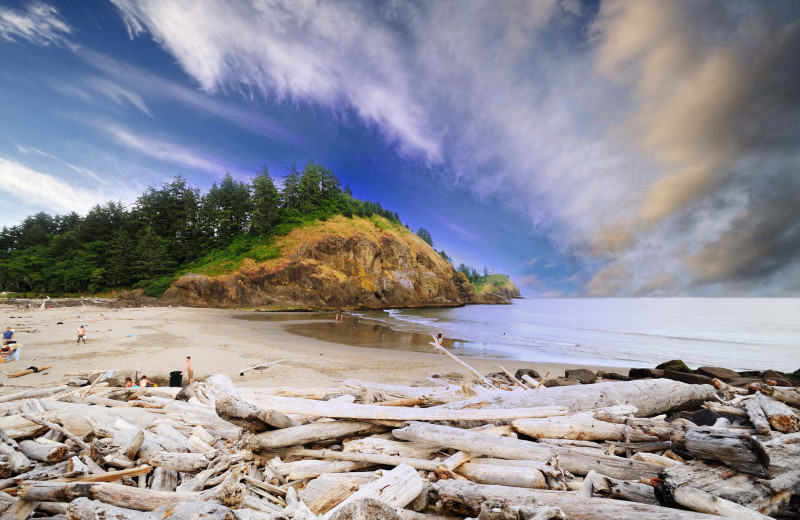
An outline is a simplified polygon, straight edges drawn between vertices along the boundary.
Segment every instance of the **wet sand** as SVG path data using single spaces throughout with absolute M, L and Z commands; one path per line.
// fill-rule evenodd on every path
M 15 337 L 22 349 L 20 361 L 0 365 L 3 373 L 12 373 L 31 366 L 52 365 L 46 372 L 11 379 L 0 374 L 0 383 L 25 386 L 63 380 L 73 374 L 94 370 L 133 369 L 142 374 L 167 378 L 170 371 L 183 369 L 185 356 L 191 355 L 196 377 L 201 378 L 220 372 L 229 373 L 238 386 L 274 386 L 321 387 L 336 386 L 340 380 L 351 378 L 397 384 L 426 384 L 426 378 L 443 374 L 461 374 L 468 379 L 469 373 L 455 362 L 427 346 L 430 336 L 395 331 L 383 326 L 359 321 L 357 317 L 345 316 L 343 321 L 335 321 L 335 313 L 262 313 L 223 309 L 171 308 L 163 307 L 118 309 L 95 307 L 74 307 L 24 311 L 8 305 L 0 305 L 0 327 L 10 326 L 17 331 Z M 564 370 L 576 366 L 597 369 L 606 367 L 546 363 L 542 364 L 494 359 L 463 358 L 483 374 L 497 371 L 500 364 L 512 372 L 519 368 L 534 368 L 542 374 L 552 369 L 551 377 L 562 375 Z M 283 359 L 265 370 L 252 370 L 240 376 L 242 370 L 253 365 Z M 78 326 L 86 325 L 86 344 L 76 344 Z M 624 369 L 608 368 L 612 371 L 626 373 Z

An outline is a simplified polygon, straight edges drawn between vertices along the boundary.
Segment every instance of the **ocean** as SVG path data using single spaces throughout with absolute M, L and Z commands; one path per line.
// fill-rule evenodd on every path
M 360 322 L 418 336 L 442 332 L 456 355 L 538 362 L 552 362 L 625 367 L 652 367 L 669 359 L 681 359 L 693 368 L 706 365 L 721 366 L 738 370 L 756 370 L 773 369 L 790 372 L 800 368 L 800 299 L 732 298 L 662 298 L 658 299 L 517 299 L 510 305 L 473 305 L 457 308 L 398 309 L 357 313 Z

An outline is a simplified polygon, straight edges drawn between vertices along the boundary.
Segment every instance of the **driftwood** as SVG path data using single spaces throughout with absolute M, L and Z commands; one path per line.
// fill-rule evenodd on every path
M 341 438 L 357 434 L 365 434 L 383 431 L 382 427 L 366 423 L 347 421 L 334 421 L 319 423 L 309 424 L 255 434 L 246 434 L 242 445 L 251 450 L 271 450 L 325 440 Z
M 790 433 L 800 431 L 800 418 L 785 404 L 781 402 L 763 395 L 758 391 L 753 397 L 761 407 L 770 423 L 774 429 L 782 433 Z
M 744 406 L 749 420 L 759 435 L 770 436 L 772 432 L 771 430 L 771 426 L 761 406 L 757 400 L 753 399 L 749 399 L 744 402 Z
M 696 457 L 718 461 L 745 473 L 761 476 L 766 476 L 770 461 L 769 455 L 759 441 L 749 435 L 717 430 L 713 428 L 704 427 L 689 430 L 684 437 L 684 442 L 686 450 Z
M 257 433 L 273 429 L 287 428 L 301 425 L 298 421 L 292 419 L 278 411 L 264 408 L 235 397 L 222 397 L 215 402 L 215 409 L 220 418 L 237 425 L 250 432 Z
M 392 507 L 403 507 L 416 498 L 423 489 L 423 482 L 415 470 L 407 465 L 401 465 L 386 474 L 378 480 L 362 486 L 345 500 L 322 516 L 320 520 L 327 520 L 333 517 L 337 511 L 356 501 L 368 498 L 376 499 Z

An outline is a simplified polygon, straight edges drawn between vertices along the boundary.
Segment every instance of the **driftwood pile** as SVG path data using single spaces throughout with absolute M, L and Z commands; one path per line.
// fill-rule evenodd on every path
M 332 389 L 236 388 L 226 374 L 184 388 L 176 398 L 165 389 L 127 389 L 77 386 L 80 381 L 49 388 L 0 395 L 0 519 L 48 518 L 91 519 L 274 519 L 301 520 L 479 518 L 483 520 L 580 519 L 702 519 L 715 518 L 763 519 L 797 506 L 791 502 L 800 490 L 800 425 L 795 407 L 800 406 L 800 394 L 793 388 L 761 386 L 755 394 L 717 382 L 717 387 L 660 379 L 550 388 L 502 390 L 478 385 L 407 387 L 347 380 Z M 704 408 L 720 419 L 712 426 L 701 426 L 667 412 Z

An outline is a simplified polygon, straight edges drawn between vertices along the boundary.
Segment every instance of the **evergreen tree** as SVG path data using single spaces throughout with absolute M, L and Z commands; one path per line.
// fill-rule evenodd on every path
M 252 204 L 249 185 L 234 180 L 228 172 L 223 178 L 219 186 L 213 184 L 203 201 L 204 217 L 210 221 L 206 224 L 215 231 L 215 246 L 225 246 L 231 243 L 234 238 L 247 232 L 249 223 Z
M 302 213 L 308 213 L 319 207 L 322 197 L 321 187 L 320 186 L 322 178 L 318 167 L 313 161 L 309 161 L 303 169 L 300 177 L 298 189 L 299 201 L 299 208 Z
M 429 231 L 422 227 L 421 227 L 417 230 L 416 235 L 418 236 L 432 247 L 433 247 L 433 240 L 431 235 Z
M 280 216 L 280 194 L 273 181 L 266 166 L 263 165 L 257 176 L 253 179 L 252 184 L 253 211 L 251 227 L 251 231 L 257 235 L 262 235 L 267 233 L 278 223 Z
M 133 264 L 134 273 L 134 277 L 139 280 L 150 280 L 167 273 L 171 270 L 172 264 L 169 259 L 168 252 L 169 242 L 155 233 L 151 227 L 147 227 L 141 234 L 138 240 L 135 255 L 135 260 Z
M 283 180 L 283 187 L 281 192 L 282 198 L 282 205 L 283 209 L 293 209 L 300 210 L 300 196 L 299 192 L 300 186 L 300 175 L 294 162 L 286 170 L 286 174 Z

